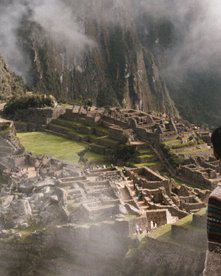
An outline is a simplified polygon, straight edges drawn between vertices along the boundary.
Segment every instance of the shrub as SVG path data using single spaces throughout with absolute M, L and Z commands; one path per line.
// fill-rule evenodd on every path
M 120 160 L 121 161 L 126 162 L 135 157 L 136 152 L 136 148 L 133 146 L 125 144 L 119 144 L 119 145 L 115 150 L 113 154 L 113 158 L 115 162 Z
M 57 103 L 55 98 L 53 96 L 49 95 L 41 94 L 36 94 L 28 93 L 24 95 L 11 98 L 5 106 L 4 109 L 4 113 L 7 115 L 14 115 L 14 113 L 18 110 L 23 109 L 34 108 L 51 107 L 55 107 Z
M 166 158 L 172 166 L 173 167 L 175 168 L 178 167 L 178 166 L 183 164 L 184 160 L 183 158 L 177 155 L 171 151 L 169 146 L 164 144 L 161 144 L 161 149 L 164 154 Z
M 195 146 L 197 144 L 196 140 L 192 140 L 190 141 L 182 144 L 172 145 L 171 148 L 174 149 L 178 149 L 188 147 Z

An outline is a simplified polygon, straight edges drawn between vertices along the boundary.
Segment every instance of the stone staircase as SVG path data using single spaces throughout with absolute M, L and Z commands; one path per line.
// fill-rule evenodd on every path
M 134 164 L 136 167 L 140 167 L 145 166 L 153 168 L 159 170 L 161 170 L 161 165 L 158 158 L 155 153 L 149 146 L 147 143 L 138 141 L 134 141 L 133 144 L 136 145 L 136 150 L 137 152 Z
M 89 126 L 85 124 L 81 121 L 74 120 L 70 120 L 63 116 L 60 117 L 60 118 L 52 121 L 45 129 L 46 132 L 60 136 L 79 142 L 85 143 L 90 151 L 100 154 L 104 154 L 108 151 L 112 150 L 118 145 L 119 141 L 114 139 L 110 136 L 108 132 L 108 128 L 103 127 L 99 126 Z

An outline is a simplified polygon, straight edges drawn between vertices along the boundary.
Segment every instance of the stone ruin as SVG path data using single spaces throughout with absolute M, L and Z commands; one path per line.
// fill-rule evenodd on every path
M 10 153 L 0 160 L 2 172 L 6 182 L 1 185 L 0 201 L 2 202 L 0 213 L 1 230 L 10 229 L 24 229 L 33 224 L 38 225 L 45 226 L 53 224 L 59 224 L 70 223 L 74 224 L 102 222 L 107 220 L 112 221 L 127 222 L 127 232 L 131 234 L 135 233 L 137 224 L 142 229 L 148 230 L 166 223 L 170 223 L 185 216 L 190 212 L 194 212 L 205 206 L 205 200 L 207 193 L 202 191 L 197 191 L 184 186 L 178 186 L 171 180 L 162 176 L 148 168 L 132 169 L 126 169 L 122 172 L 114 168 L 104 169 L 86 169 L 82 170 L 80 167 L 68 165 L 47 156 L 36 157 L 30 153 L 18 154 L 14 154 Z M 17 208 L 18 212 L 14 212 Z
M 131 142 L 141 140 L 148 143 L 154 147 L 160 158 L 164 160 L 166 165 L 167 163 L 165 157 L 160 150 L 160 145 L 161 141 L 165 141 L 179 137 L 182 137 L 180 139 L 185 140 L 185 137 L 194 137 L 197 141 L 200 139 L 204 139 L 206 135 L 208 136 L 208 132 L 204 131 L 189 123 L 180 119 L 168 117 L 166 114 L 160 114 L 148 113 L 129 109 L 109 108 L 109 109 L 85 106 L 79 106 L 75 105 L 73 108 L 67 109 L 64 115 L 64 118 L 74 119 L 90 126 L 102 124 L 109 128 L 110 137 L 112 137 L 120 142 L 125 141 L 126 138 Z M 188 164 L 184 166 L 177 171 L 178 176 L 185 180 L 202 183 L 208 183 L 208 179 L 215 179 L 215 174 L 211 171 L 209 172 L 210 176 L 208 178 L 204 169 L 199 167 L 199 164 L 191 165 L 190 166 L 191 156 L 187 156 L 186 159 Z M 207 188 L 212 188 L 210 184 L 206 185 L 202 184 L 202 187 Z M 104 151 L 96 146 L 96 150 Z M 191 169 L 194 165 L 195 169 Z
M 103 168 L 99 167 L 84 169 L 78 166 L 71 166 L 47 156 L 36 157 L 30 153 L 19 152 L 19 146 L 8 138 L 0 138 L 0 167 L 3 177 L 0 187 L 0 240 L 2 251 L 2 259 L 10 257 L 7 261 L 7 269 L 18 268 L 18 262 L 24 272 L 24 265 L 39 267 L 39 260 L 43 255 L 43 263 L 50 267 L 50 271 L 62 274 L 65 270 L 74 272 L 78 275 L 87 275 L 93 271 L 95 275 L 104 275 L 109 260 L 111 268 L 116 259 L 122 260 L 123 252 L 122 246 L 126 241 L 127 235 L 135 235 L 139 238 L 140 234 L 165 224 L 172 223 L 190 213 L 194 213 L 206 205 L 209 190 L 194 189 L 183 185 L 177 185 L 174 180 L 163 176 L 146 167 L 136 169 L 126 168 L 122 171 L 112 168 Z M 213 159 L 198 159 L 191 160 L 186 165 L 194 174 L 192 164 L 197 168 L 202 167 L 202 177 L 206 178 L 205 169 L 210 177 L 219 177 L 218 163 Z M 71 264 L 64 258 L 47 260 L 48 252 L 56 251 L 59 246 L 65 254 L 73 254 Z M 134 132 L 145 125 L 149 125 L 153 135 L 160 135 L 153 126 L 153 121 L 141 121 L 142 113 L 135 123 Z M 113 134 L 126 132 L 130 127 L 123 128 L 117 125 L 108 124 L 113 128 Z M 28 242 L 24 237 L 31 230 L 32 234 Z M 128 116 L 128 124 L 133 124 L 133 116 Z M 98 267 L 98 272 L 93 265 L 97 264 L 97 260 L 101 260 Z M 98 250 L 103 259 L 98 258 Z M 31 259 L 33 255 L 39 259 Z M 32 251 L 37 250 L 36 256 Z M 85 266 L 85 257 L 88 261 Z M 35 244 L 40 244 L 39 249 Z M 86 112 L 82 109 L 85 117 Z M 103 113 L 99 111 L 100 117 Z M 147 133 L 147 128 L 143 133 Z M 24 262 L 27 258 L 28 262 Z
M 124 197 L 129 200 L 133 199 L 140 211 L 146 215 L 148 223 L 153 222 L 159 226 L 167 223 L 171 223 L 185 216 L 191 212 L 196 212 L 205 207 L 207 198 L 210 192 L 208 190 L 204 191 L 197 189 L 192 189 L 184 185 L 180 186 L 176 184 L 174 180 L 165 178 L 148 168 L 140 168 L 138 169 L 125 169 L 125 175 L 127 176 L 129 181 L 127 181 L 124 187 Z
M 28 153 L 14 155 L 12 151 L 0 160 L 1 169 L 5 178 L 9 181 L 10 185 L 2 185 L 2 192 L 6 201 L 5 206 L 11 206 L 16 198 L 21 206 L 22 212 L 27 212 L 26 220 L 18 225 L 24 226 L 27 221 L 45 224 L 52 223 L 54 214 L 58 222 L 75 223 L 82 221 L 101 221 L 105 219 L 114 220 L 119 219 L 125 221 L 131 221 L 130 217 L 145 218 L 146 228 L 150 229 L 163 224 L 173 222 L 191 212 L 195 212 L 204 207 L 209 192 L 178 185 L 171 179 L 166 178 L 148 168 L 130 169 L 125 169 L 123 173 L 115 169 L 83 171 L 78 167 L 72 167 L 46 156 L 36 157 Z M 113 108 L 107 109 L 102 108 L 74 106 L 73 109 L 68 109 L 63 116 L 77 119 L 87 124 L 104 124 L 109 127 L 114 138 L 118 137 L 119 141 L 123 139 L 130 128 L 137 137 L 154 144 L 165 138 L 170 137 L 182 131 L 192 131 L 192 126 L 183 124 L 180 120 L 173 120 L 163 115 L 148 114 L 138 111 Z M 216 161 L 211 160 L 195 163 L 195 168 L 190 164 L 185 165 L 179 169 L 179 175 L 191 177 L 196 174 L 193 180 L 202 182 L 207 178 L 217 184 L 218 171 Z M 6 214 L 4 209 L 2 222 Z M 35 214 L 30 221 L 31 214 Z M 207 184 L 205 188 L 211 188 Z
M 217 184 L 221 181 L 220 170 L 219 161 L 217 160 L 213 157 L 206 158 L 202 157 L 197 157 L 199 158 L 192 158 L 189 163 L 182 166 L 178 169 L 178 175 L 179 175 L 184 179 L 193 183 L 199 183 L 198 186 L 207 189 L 211 190 L 215 188 Z
M 129 109 L 122 109 L 114 107 L 110 108 L 84 107 L 75 105 L 74 107 L 65 111 L 64 118 L 78 120 L 87 125 L 103 125 L 113 130 L 113 135 L 115 135 L 121 139 L 123 134 L 129 134 L 128 137 L 135 135 L 140 140 L 148 142 L 154 146 L 159 146 L 161 142 L 171 139 L 175 139 L 180 136 L 181 140 L 184 135 L 192 137 L 197 140 L 201 139 L 207 143 L 210 138 L 209 132 L 201 129 L 179 118 L 172 118 L 164 114 L 145 113 L 145 112 Z

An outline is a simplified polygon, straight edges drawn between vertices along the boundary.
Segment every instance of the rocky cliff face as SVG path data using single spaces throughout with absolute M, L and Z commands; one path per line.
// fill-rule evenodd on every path
M 174 276 L 181 275 L 193 275 L 197 276 L 202 275 L 204 267 L 206 247 L 207 243 L 206 228 L 206 219 L 205 210 L 202 210 L 198 213 L 193 215 L 193 218 L 191 222 L 191 216 L 185 218 L 179 221 L 169 230 L 163 230 L 163 227 L 165 228 L 169 226 L 163 226 L 160 230 L 157 239 L 154 235 L 154 232 L 150 233 L 148 237 L 142 240 L 142 243 L 136 248 L 134 247 L 125 258 L 124 271 L 123 275 L 168 275 Z
M 131 108 L 141 109 L 147 112 L 152 111 L 166 112 L 172 114 L 177 114 L 174 104 L 169 95 L 167 87 L 162 77 L 158 66 L 153 55 L 148 50 L 143 48 L 138 37 L 133 30 L 124 28 L 119 26 L 98 25 L 98 22 L 94 22 L 88 26 L 88 31 L 98 45 L 87 52 L 81 58 L 77 58 L 74 54 L 58 47 L 52 41 L 45 39 L 40 28 L 36 26 L 30 26 L 29 33 L 30 40 L 27 44 L 31 48 L 30 52 L 32 63 L 32 84 L 33 88 L 51 93 L 60 99 L 65 100 L 77 100 L 84 101 L 90 99 L 99 106 L 116 105 Z
M 173 0 L 167 0 L 156 3 L 152 1 L 112 0 L 95 0 L 91 1 L 69 0 L 56 0 L 49 2 L 44 0 L 37 4 L 27 0 L 10 1 L 0 0 L 1 7 L 0 16 L 3 27 L 0 32 L 0 50 L 14 70 L 24 76 L 28 85 L 33 89 L 54 94 L 60 99 L 66 101 L 76 100 L 83 102 L 90 99 L 98 105 L 117 105 L 123 107 L 141 109 L 145 111 L 155 110 L 172 114 L 177 114 L 173 99 L 182 116 L 196 123 L 204 123 L 210 126 L 218 125 L 221 117 L 220 100 L 220 55 L 218 46 L 220 30 L 219 22 L 211 26 L 211 22 L 216 22 L 216 4 L 210 4 L 209 9 L 205 1 L 186 1 L 182 5 Z
M 88 99 L 92 100 L 95 104 L 102 106 L 107 105 L 115 105 L 128 108 L 134 108 L 143 110 L 147 112 L 153 110 L 177 115 L 178 113 L 170 96 L 166 85 L 163 79 L 157 62 L 151 50 L 144 48 L 138 33 L 136 24 L 123 8 L 118 8 L 118 12 L 116 16 L 116 23 L 113 23 L 114 19 L 109 20 L 101 18 L 97 19 L 91 13 L 102 14 L 105 4 L 100 3 L 100 5 L 96 4 L 96 10 L 90 11 L 90 16 L 87 18 L 78 17 L 79 22 L 83 27 L 87 36 L 94 42 L 79 55 L 79 49 L 72 47 L 61 42 L 65 35 L 58 33 L 56 39 L 50 39 L 50 37 L 40 25 L 32 21 L 24 19 L 20 25 L 18 33 L 20 38 L 18 46 L 22 53 L 29 57 L 30 65 L 28 76 L 26 73 L 26 80 L 33 89 L 51 93 L 61 100 L 68 101 L 79 100 L 83 102 Z M 92 9 L 93 5 L 88 5 L 88 9 Z M 122 25 L 118 20 L 125 21 Z
M 0 100 L 6 100 L 6 99 L 11 97 L 14 95 L 18 95 L 24 93 L 25 89 L 25 86 L 21 78 L 20 78 L 10 71 L 8 67 L 0 55 Z
M 177 10 L 177 18 L 173 16 L 157 17 L 159 15 L 151 14 L 153 15 L 143 13 L 136 23 L 138 29 L 139 39 L 144 47 L 150 51 L 154 56 L 156 62 L 162 73 L 161 76 L 164 80 L 169 90 L 170 96 L 174 101 L 177 109 L 179 110 L 181 116 L 196 124 L 202 124 L 211 128 L 216 127 L 220 125 L 221 112 L 220 105 L 220 85 L 221 81 L 220 74 L 220 58 L 219 50 L 215 41 L 219 39 L 218 36 L 219 32 L 215 31 L 217 26 L 210 26 L 209 22 L 202 22 L 202 18 L 213 17 L 209 12 L 206 16 L 199 1 L 192 1 L 191 5 L 188 1 L 185 5 L 186 11 L 185 15 L 176 7 L 174 1 L 174 10 Z M 182 11 L 182 4 L 180 7 Z

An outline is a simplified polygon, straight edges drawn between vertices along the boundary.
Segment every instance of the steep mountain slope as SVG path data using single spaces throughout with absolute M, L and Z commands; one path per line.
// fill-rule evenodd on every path
M 181 116 L 196 124 L 202 124 L 211 128 L 219 126 L 221 119 L 221 110 L 220 106 L 221 98 L 220 60 L 219 48 L 216 43 L 219 38 L 216 34 L 214 27 L 204 22 L 206 16 L 200 10 L 200 5 L 198 1 L 192 1 L 192 9 L 189 10 L 185 17 L 180 19 L 181 22 L 171 17 L 161 17 L 156 19 L 155 15 L 143 14 L 136 22 L 139 38 L 144 48 L 146 48 L 153 54 L 157 64 L 161 71 L 164 80 L 169 90 L 171 98 L 174 100 L 176 107 L 179 111 Z M 205 28 L 199 27 L 199 20 Z
M 13 70 L 23 76 L 30 87 L 35 90 L 41 90 L 53 94 L 60 99 L 66 101 L 76 100 L 83 102 L 90 100 L 99 105 L 115 105 L 140 109 L 147 111 L 155 110 L 172 114 L 177 114 L 173 100 L 181 115 L 194 122 L 208 125 L 212 127 L 218 125 L 221 117 L 220 100 L 220 54 L 218 44 L 221 40 L 220 33 L 220 23 L 216 20 L 219 1 L 216 0 L 214 4 L 209 4 L 205 1 L 195 0 L 188 0 L 183 3 L 172 0 L 150 1 L 114 0 L 94 1 L 66 0 L 62 1 L 58 0 L 48 1 L 43 0 L 38 3 L 28 0 L 8 1 L 0 0 L 1 9 L 0 15 L 2 26 L 0 33 L 0 50 Z
M 221 125 L 221 110 L 220 106 L 221 98 L 221 80 L 220 75 L 215 72 L 209 71 L 211 72 L 206 71 L 202 72 L 189 72 L 183 80 L 175 81 L 170 80 L 167 82 L 171 92 L 171 96 L 174 100 L 179 111 L 181 115 L 190 121 L 197 124 L 201 124 L 208 127 L 212 129 Z
M 205 256 L 207 239 L 206 236 L 206 220 L 205 209 L 193 215 L 190 215 L 180 220 L 176 224 L 170 225 L 165 225 L 150 233 L 149 233 L 148 237 L 144 238 L 137 248 L 133 248 L 128 254 L 125 260 L 124 269 L 123 275 L 131 276 L 129 275 L 155 275 L 159 276 L 164 275 L 168 275 L 175 276 L 180 275 L 185 276 L 190 275 L 201 276 L 204 268 Z
M 21 78 L 20 78 L 13 73 L 9 71 L 8 67 L 0 55 L 0 100 L 4 100 L 14 95 L 16 95 L 24 93 L 25 89 L 25 86 Z
M 177 114 L 174 104 L 170 97 L 165 83 L 162 78 L 158 67 L 152 54 L 148 50 L 143 48 L 134 30 L 118 26 L 109 26 L 104 24 L 98 25 L 97 21 L 88 25 L 88 31 L 98 45 L 85 53 L 83 57 L 77 58 L 73 52 L 68 52 L 63 48 L 59 48 L 52 40 L 44 39 L 44 33 L 37 25 L 29 25 L 25 33 L 28 33 L 26 45 L 30 54 L 32 62 L 31 76 L 33 89 L 41 90 L 51 92 L 60 99 L 65 100 L 77 100 L 84 101 L 89 99 L 101 106 L 108 105 L 119 105 L 129 108 L 131 107 L 149 111 L 155 110 L 172 114 Z

